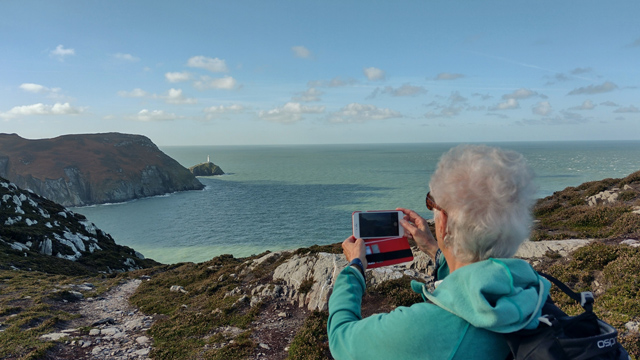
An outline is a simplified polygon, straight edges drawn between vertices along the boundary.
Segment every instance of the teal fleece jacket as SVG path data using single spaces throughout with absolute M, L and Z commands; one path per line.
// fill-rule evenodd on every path
M 450 274 L 443 257 L 437 272 L 437 280 L 442 280 L 431 294 L 422 283 L 412 282 L 413 290 L 419 292 L 428 302 L 418 303 L 408 307 L 399 307 L 389 313 L 375 315 L 362 319 L 361 312 L 361 300 L 365 290 L 364 277 L 354 267 L 347 267 L 338 275 L 329 303 L 328 335 L 331 353 L 337 359 L 504 359 L 510 351 L 502 334 L 537 327 L 542 306 L 549 293 L 550 283 L 539 275 L 526 261 L 517 259 L 490 259 L 466 265 Z

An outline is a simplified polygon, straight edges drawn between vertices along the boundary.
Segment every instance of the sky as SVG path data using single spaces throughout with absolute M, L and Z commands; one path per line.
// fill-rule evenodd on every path
M 246 145 L 601 140 L 640 140 L 640 1 L 517 1 L 372 1 L 269 1 L 265 0 L 173 1 L 157 0 L 63 1 L 1 0 L 0 5 L 0 133 L 15 133 L 27 139 L 50 138 L 66 134 L 116 132 L 146 135 L 158 145 Z

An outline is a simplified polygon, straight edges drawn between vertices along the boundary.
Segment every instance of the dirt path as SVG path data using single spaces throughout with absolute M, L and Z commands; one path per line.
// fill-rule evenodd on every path
M 128 299 L 136 290 L 143 280 L 135 278 L 115 287 L 100 297 L 83 299 L 77 303 L 77 312 L 81 317 L 69 323 L 69 328 L 57 333 L 45 335 L 53 339 L 69 339 L 60 342 L 60 346 L 47 358 L 51 359 L 112 359 L 116 360 L 131 359 L 148 359 L 152 344 L 152 340 L 146 333 L 153 323 L 153 317 L 142 314 L 137 308 L 130 305 Z M 87 327 L 91 327 L 89 334 L 80 330 Z

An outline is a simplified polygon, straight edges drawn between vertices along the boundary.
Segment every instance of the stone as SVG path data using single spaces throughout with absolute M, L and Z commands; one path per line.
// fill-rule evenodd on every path
M 96 336 L 101 334 L 101 330 L 99 329 L 91 329 L 89 333 L 90 336 Z
M 96 326 L 108 324 L 115 324 L 115 320 L 113 318 L 109 317 L 97 321 L 92 324 L 91 326 Z
M 621 244 L 623 244 L 627 245 L 631 247 L 640 247 L 640 241 L 633 239 L 627 239 L 621 242 Z
M 298 295 L 299 306 L 303 307 L 306 305 L 309 310 L 326 310 L 328 301 L 335 279 L 339 273 L 347 264 L 345 257 L 343 255 L 324 253 L 320 252 L 315 254 L 294 256 L 276 268 L 273 275 L 273 280 L 283 280 L 287 287 L 298 290 L 303 282 L 312 280 L 313 284 L 307 293 Z
M 589 206 L 595 206 L 599 204 L 606 203 L 615 203 L 619 195 L 620 188 L 615 188 L 603 191 L 595 195 L 586 198 L 586 201 Z
M 640 322 L 634 321 L 633 321 L 625 324 L 625 328 L 630 332 L 638 333 L 640 330 L 639 331 L 640 326 Z
M 66 333 L 60 333 L 51 333 L 40 336 L 40 339 L 47 341 L 57 341 L 61 339 L 70 336 Z
M 69 291 L 69 293 L 74 299 L 79 300 L 83 299 L 84 297 L 85 296 L 81 293 L 76 291 Z
M 270 348 L 270 346 L 264 343 L 260 343 L 259 346 L 264 349 L 269 350 Z
M 141 344 L 139 345 L 144 345 L 148 343 L 149 343 L 150 339 L 146 336 L 140 336 L 135 339 L 136 343 Z
M 172 292 L 176 292 L 187 293 L 187 292 L 184 288 L 184 287 L 178 285 L 174 285 L 170 287 L 170 291 Z
M 137 350 L 132 353 L 139 356 L 147 356 L 150 352 L 150 348 L 142 348 L 144 349 Z
M 533 241 L 526 241 L 522 243 L 515 255 L 515 257 L 526 259 L 537 257 L 543 257 L 549 251 L 556 252 L 562 256 L 566 256 L 571 252 L 581 247 L 588 245 L 594 239 L 569 239 L 567 240 L 550 240 L 531 242 Z
M 103 329 L 102 329 L 100 333 L 102 335 L 114 335 L 117 333 L 121 332 L 120 329 L 119 329 L 115 327 L 111 327 Z
M 136 318 L 136 319 L 129 321 L 124 324 L 125 329 L 132 330 L 134 330 L 142 328 L 144 326 L 144 322 L 142 318 Z

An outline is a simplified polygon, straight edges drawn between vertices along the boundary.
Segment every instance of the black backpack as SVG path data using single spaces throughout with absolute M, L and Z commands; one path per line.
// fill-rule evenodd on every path
M 583 360 L 590 359 L 631 360 L 626 350 L 617 342 L 617 331 L 614 327 L 599 319 L 592 310 L 594 298 L 591 292 L 584 292 L 577 294 L 562 282 L 547 274 L 539 273 L 554 284 L 583 307 L 585 312 L 576 316 L 569 316 L 557 307 L 549 297 L 543 306 L 539 325 L 536 329 L 519 331 L 505 335 L 511 351 L 507 359 L 523 360 L 576 359 Z

